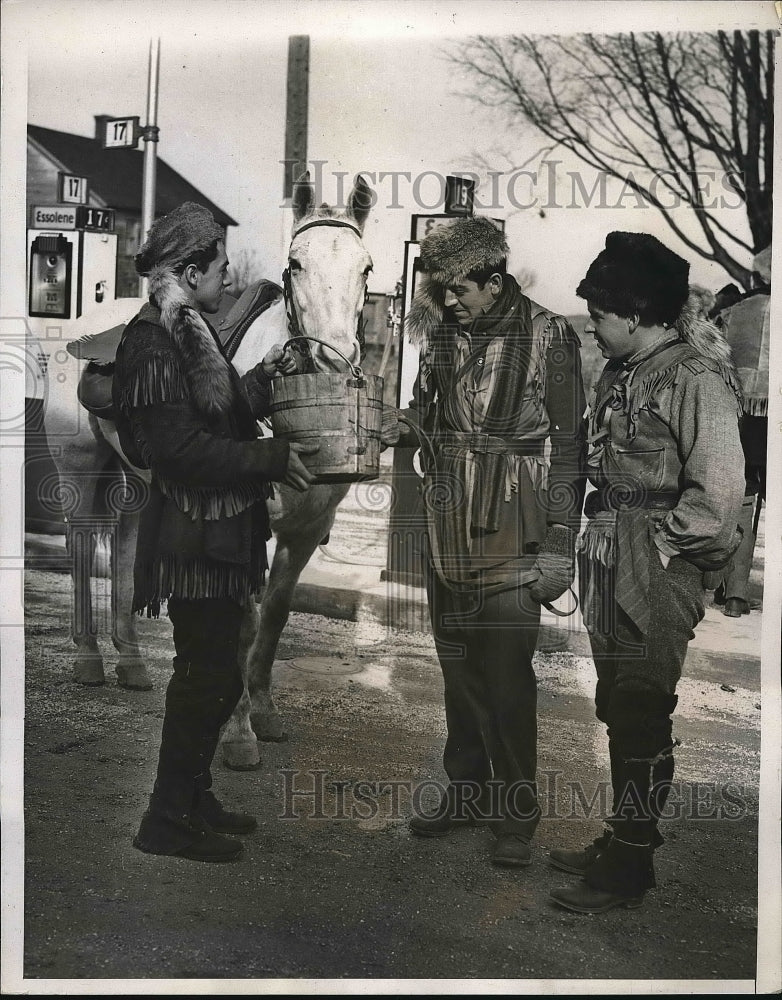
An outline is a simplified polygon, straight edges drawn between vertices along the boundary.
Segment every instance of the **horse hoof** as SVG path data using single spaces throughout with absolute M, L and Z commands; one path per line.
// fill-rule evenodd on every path
M 122 666 L 118 664 L 116 670 L 118 686 L 131 690 L 142 691 L 148 691 L 153 688 L 153 684 L 147 673 L 146 666 L 142 665 L 130 666 Z
M 289 738 L 283 727 L 282 720 L 277 716 L 271 716 L 251 713 L 250 720 L 252 728 L 258 740 L 265 742 L 271 742 L 280 743 L 287 742 Z
M 256 743 L 238 743 L 223 743 L 222 754 L 223 762 L 228 769 L 238 771 L 251 771 L 259 769 L 262 763 Z
M 105 682 L 103 663 L 101 657 L 77 660 L 74 666 L 73 681 L 79 684 L 87 686 L 102 686 Z

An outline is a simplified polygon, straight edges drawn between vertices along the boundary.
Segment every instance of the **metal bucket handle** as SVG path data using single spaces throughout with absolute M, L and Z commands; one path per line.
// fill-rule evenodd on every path
M 321 344 L 336 353 L 349 366 L 352 376 L 356 379 L 363 379 L 363 372 L 360 366 L 355 365 L 350 362 L 341 351 L 331 344 L 320 339 L 304 335 L 298 335 L 289 339 L 283 346 L 283 352 L 290 344 L 300 340 L 306 340 Z

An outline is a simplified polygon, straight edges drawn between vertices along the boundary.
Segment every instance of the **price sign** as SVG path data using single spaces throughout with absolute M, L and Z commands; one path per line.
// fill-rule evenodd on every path
M 108 118 L 102 119 L 100 123 L 100 137 L 103 148 L 136 148 L 138 144 L 139 132 L 139 116 L 112 119 Z
M 58 189 L 57 200 L 61 203 L 82 205 L 87 203 L 88 199 L 88 178 L 84 177 L 67 174 L 68 173 L 58 172 Z
M 419 242 L 431 233 L 434 228 L 439 225 L 447 225 L 452 224 L 456 221 L 456 217 L 439 214 L 439 215 L 412 215 L 411 240 Z
M 114 210 L 98 208 L 90 206 L 82 206 L 77 210 L 76 219 L 76 228 L 85 230 L 107 232 L 113 231 L 115 223 L 115 214 Z
M 447 215 L 466 216 L 473 215 L 474 193 L 476 184 L 475 179 L 452 176 L 446 176 L 446 185 L 445 210 Z

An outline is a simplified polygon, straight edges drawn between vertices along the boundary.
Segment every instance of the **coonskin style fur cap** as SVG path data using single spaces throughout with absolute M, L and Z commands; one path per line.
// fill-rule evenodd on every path
M 209 210 L 195 202 L 185 202 L 153 222 L 146 239 L 135 258 L 136 271 L 143 276 L 149 276 L 156 268 L 173 268 L 193 254 L 206 249 L 216 241 L 222 241 L 226 238 L 223 228 L 218 224 Z
M 438 226 L 422 241 L 420 249 L 420 261 L 430 280 L 436 284 L 447 285 L 461 279 L 474 270 L 499 265 L 508 256 L 508 247 L 504 234 L 486 217 L 470 217 L 457 220 L 454 224 Z
M 596 304 L 600 309 L 623 316 L 640 315 L 644 321 L 671 325 L 677 321 L 688 298 L 689 264 L 650 234 L 638 233 L 612 232 L 606 238 L 605 249 L 595 258 L 576 291 L 577 295 Z
M 427 344 L 433 330 L 443 321 L 445 288 L 476 270 L 500 265 L 507 258 L 509 251 L 504 234 L 486 217 L 472 217 L 459 220 L 452 224 L 438 226 L 421 242 L 420 261 L 424 273 L 420 276 L 418 288 L 409 313 L 405 320 L 405 333 L 415 345 Z

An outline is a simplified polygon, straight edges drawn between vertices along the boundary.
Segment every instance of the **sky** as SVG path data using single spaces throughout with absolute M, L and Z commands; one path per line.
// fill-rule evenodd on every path
M 281 207 L 288 35 L 310 35 L 309 160 L 322 162 L 324 199 L 333 202 L 348 183 L 335 174 L 364 172 L 379 195 L 364 237 L 375 264 L 369 290 L 388 293 L 401 276 L 412 213 L 438 211 L 440 185 L 434 176 L 474 169 L 482 158 L 497 166 L 528 160 L 544 141 L 529 127 L 510 126 L 499 111 L 478 106 L 469 96 L 472 85 L 447 58 L 456 41 L 475 33 L 594 30 L 597 12 L 601 30 L 708 28 L 728 25 L 737 5 L 728 3 L 599 4 L 474 2 L 455 0 L 450 4 L 417 2 L 285 3 L 262 0 L 149 3 L 120 0 L 61 2 L 4 0 L 3 13 L 24 24 L 27 44 L 27 120 L 33 124 L 93 136 L 95 113 L 145 116 L 149 42 L 160 37 L 159 155 L 241 224 L 229 237 L 229 252 L 235 261 L 250 256 L 260 273 L 279 281 L 290 231 L 290 211 Z M 502 183 L 495 217 L 504 219 L 511 249 L 511 270 L 533 272 L 533 295 L 546 306 L 565 313 L 584 312 L 574 288 L 612 229 L 651 231 L 692 261 L 691 281 L 716 289 L 730 280 L 725 272 L 685 250 L 652 207 L 638 209 L 631 198 L 622 209 L 569 207 L 571 184 L 566 171 L 586 168 L 559 151 L 556 188 L 545 173 L 532 193 L 539 203 L 526 211 L 514 208 Z M 773 23 L 773 3 L 744 3 L 741 22 Z M 744 227 L 743 211 L 730 212 L 729 224 Z M 490 193 L 484 184 L 477 197 L 485 202 Z M 395 185 L 384 173 L 401 172 Z

